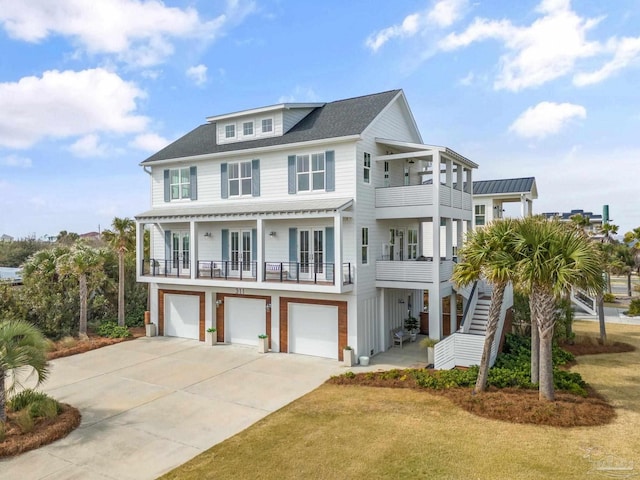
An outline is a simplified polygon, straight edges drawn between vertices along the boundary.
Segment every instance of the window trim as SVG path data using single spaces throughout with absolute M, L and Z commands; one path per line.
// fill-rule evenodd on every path
M 240 198 L 253 196 L 253 177 L 252 160 L 247 161 L 229 162 L 227 165 L 227 172 L 228 194 L 228 198 L 235 197 Z M 238 194 L 232 194 L 232 182 L 238 182 Z M 244 192 L 242 186 L 244 181 L 249 180 L 249 192 Z M 243 175 L 243 165 L 248 164 L 249 177 Z M 238 175 L 237 177 L 232 177 L 232 172 L 236 166 L 237 167 Z
M 361 261 L 362 265 L 367 265 L 369 256 L 369 227 L 362 227 L 361 232 Z
M 169 169 L 169 187 L 170 195 L 169 197 L 170 201 L 191 200 L 191 180 L 190 167 L 180 167 L 178 168 Z M 174 176 L 174 172 L 178 172 L 178 183 L 173 183 Z M 174 197 L 173 193 L 176 185 L 178 189 L 178 196 Z M 185 191 L 184 188 L 186 185 L 188 187 L 186 197 L 184 194 Z M 184 178 L 183 174 L 186 170 L 186 179 Z
M 363 165 L 363 180 L 365 184 L 370 184 L 371 182 L 371 154 L 366 152 L 364 152 Z
M 474 207 L 474 224 L 477 226 L 485 226 L 486 224 L 486 205 L 484 204 L 476 204 Z M 482 207 L 480 212 L 479 206 L 480 207 Z M 477 220 L 482 219 L 479 221 Z
M 326 163 L 326 152 L 316 152 L 299 155 L 296 155 L 296 161 L 295 165 L 296 171 L 296 193 L 307 192 L 311 193 L 316 192 L 326 191 L 327 180 L 326 177 L 327 170 Z M 322 174 L 322 188 L 315 188 L 314 176 L 317 174 Z M 308 170 L 303 171 L 299 169 L 299 162 L 306 157 Z M 322 161 L 322 169 L 314 169 L 314 156 L 317 159 L 321 157 Z M 307 182 L 307 189 L 300 189 L 300 179 L 306 176 Z
M 274 131 L 274 119 L 271 117 L 267 118 L 265 118 L 261 120 L 261 133 L 273 133 Z M 265 122 L 267 122 L 267 120 L 270 124 L 270 130 L 264 130 Z

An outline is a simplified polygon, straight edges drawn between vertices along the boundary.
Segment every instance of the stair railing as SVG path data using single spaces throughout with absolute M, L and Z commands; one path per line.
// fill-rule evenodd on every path
M 465 328 L 465 324 L 467 323 L 467 319 L 470 314 L 469 312 L 473 312 L 477 303 L 477 299 L 478 297 L 477 293 L 478 285 L 478 281 L 475 281 L 473 285 L 464 309 L 462 318 L 460 326 L 458 332 L 466 332 L 470 328 Z

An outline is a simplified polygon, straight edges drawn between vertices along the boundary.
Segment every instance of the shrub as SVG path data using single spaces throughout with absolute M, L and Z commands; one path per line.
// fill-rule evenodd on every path
M 487 384 L 499 388 L 515 387 L 522 388 L 533 388 L 534 386 L 530 381 L 530 375 L 528 371 L 518 370 L 503 368 L 493 368 L 489 370 Z
M 610 293 L 605 293 L 603 296 L 603 301 L 606 303 L 614 303 L 616 299 L 614 294 Z
M 558 389 L 567 391 L 585 397 L 587 396 L 586 385 L 580 374 L 563 370 L 554 369 L 554 386 Z
M 30 413 L 33 418 L 41 418 L 52 419 L 58 416 L 61 412 L 61 405 L 54 399 L 49 397 L 44 399 L 33 402 L 30 404 L 28 409 Z
M 2 442 L 5 440 L 6 436 L 6 426 L 4 422 L 0 420 L 0 442 Z
M 466 370 L 455 369 L 451 370 L 440 370 L 436 371 L 420 370 L 412 371 L 417 385 L 424 388 L 441 389 L 457 387 L 468 387 L 474 385 L 477 377 L 478 371 L 478 367 L 472 367 Z
M 628 316 L 640 316 L 640 298 L 636 298 L 631 300 L 629 309 L 627 313 Z
M 132 336 L 127 327 L 123 327 L 119 326 L 116 322 L 108 321 L 98 326 L 96 333 L 102 337 L 117 338 L 126 338 Z
M 23 410 L 28 407 L 32 403 L 41 401 L 52 398 L 42 392 L 39 392 L 32 389 L 26 389 L 11 397 L 8 403 L 9 407 L 12 411 L 17 412 Z
M 61 346 L 64 348 L 71 348 L 77 345 L 78 341 L 77 339 L 71 336 L 66 336 L 59 340 L 60 347 Z
M 354 379 L 356 376 L 356 374 L 354 372 L 350 371 L 348 372 L 346 372 L 343 376 L 346 378 L 350 379 Z
M 15 416 L 14 421 L 18 426 L 23 433 L 29 433 L 34 430 L 35 423 L 34 419 L 29 409 L 24 409 Z

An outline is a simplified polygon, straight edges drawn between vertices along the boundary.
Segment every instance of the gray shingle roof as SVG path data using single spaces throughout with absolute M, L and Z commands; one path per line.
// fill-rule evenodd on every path
M 473 191 L 474 195 L 488 195 L 495 194 L 518 193 L 526 193 L 531 192 L 535 181 L 535 177 L 528 177 L 524 178 L 504 179 L 496 180 L 474 181 L 473 184 Z
M 361 133 L 401 90 L 392 90 L 386 92 L 331 102 L 321 107 L 316 108 L 284 135 L 256 140 L 232 143 L 220 145 L 216 144 L 216 123 L 203 124 L 158 152 L 143 161 L 142 164 L 148 164 L 156 161 L 215 153 L 256 148 L 352 135 Z

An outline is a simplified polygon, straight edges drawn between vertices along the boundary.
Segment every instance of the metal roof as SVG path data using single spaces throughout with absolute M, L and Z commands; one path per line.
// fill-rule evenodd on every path
M 475 181 L 473 183 L 473 195 L 495 195 L 500 194 L 531 193 L 535 185 L 535 177 L 527 177 L 523 178 Z
M 216 153 L 227 152 L 324 139 L 348 136 L 362 133 L 366 128 L 387 105 L 399 94 L 402 90 L 392 90 L 385 92 L 331 102 L 312 110 L 309 114 L 283 135 L 256 140 L 228 143 L 220 145 L 216 144 L 216 122 L 208 123 L 198 127 L 143 161 L 142 164 L 149 164 L 158 161 Z
M 223 217 L 273 215 L 318 212 L 333 212 L 343 210 L 351 206 L 353 200 L 349 198 L 335 198 L 300 200 L 299 199 L 279 202 L 263 202 L 256 197 L 256 201 L 225 202 L 214 205 L 202 206 L 173 207 L 157 208 L 135 215 L 137 220 L 163 219 L 185 217 Z

